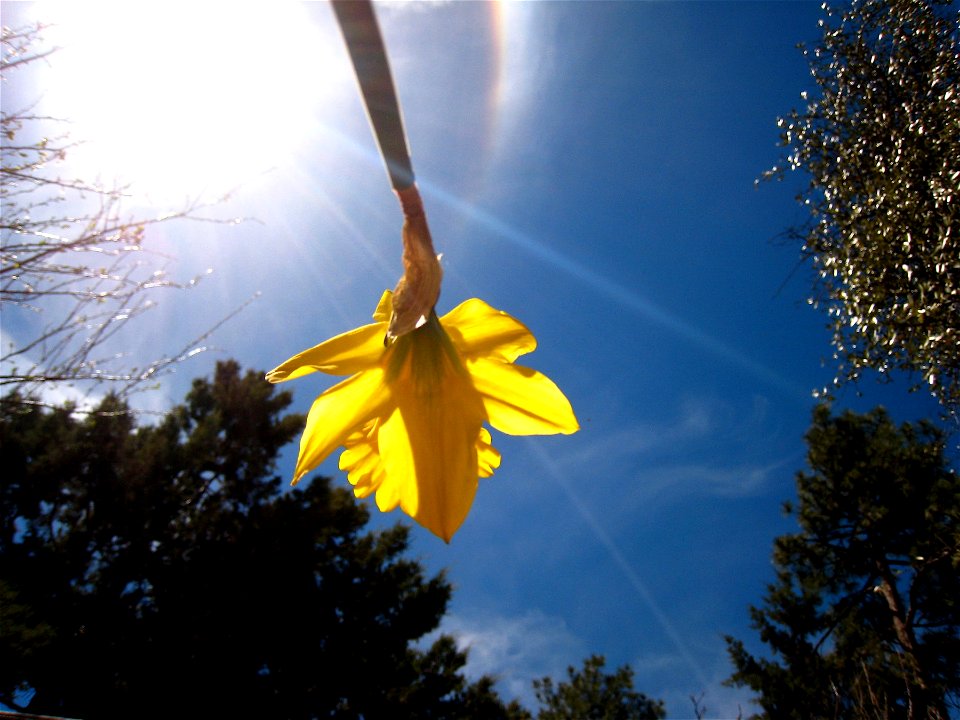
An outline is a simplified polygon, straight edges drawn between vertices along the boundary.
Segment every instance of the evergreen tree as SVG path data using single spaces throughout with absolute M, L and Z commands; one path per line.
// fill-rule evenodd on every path
M 834 417 L 826 406 L 818 407 L 807 437 L 810 473 L 798 473 L 798 506 L 785 506 L 799 520 L 800 532 L 776 538 L 773 555 L 778 579 L 769 587 L 762 606 L 750 608 L 753 627 L 774 655 L 772 659 L 750 655 L 742 641 L 726 638 L 736 671 L 730 683 L 755 689 L 765 718 L 877 718 L 946 719 L 949 707 L 956 707 L 960 692 L 960 481 L 945 460 L 943 436 L 929 423 L 894 425 L 882 408 L 862 416 L 848 412 Z
M 817 88 L 809 97 L 804 93 L 805 105 L 779 121 L 785 156 L 765 177 L 779 177 L 789 170 L 801 170 L 810 181 L 797 198 L 810 213 L 808 225 L 793 231 L 817 274 L 817 291 L 811 301 L 826 308 L 831 319 L 838 370 L 835 383 L 856 381 L 865 368 L 886 373 L 898 368 L 918 373 L 947 409 L 960 410 L 960 180 L 956 160 L 960 155 L 960 11 L 952 0 L 854 0 L 840 8 L 826 6 L 822 40 L 813 48 L 805 50 Z
M 666 717 L 662 702 L 652 700 L 633 689 L 633 670 L 628 666 L 624 666 L 612 673 L 604 673 L 605 660 L 603 656 L 594 655 L 584 660 L 583 669 L 578 670 L 571 666 L 567 669 L 568 681 L 555 684 L 548 676 L 534 682 L 535 695 L 542 706 L 537 716 L 538 720 L 656 720 Z
M 409 529 L 399 525 L 381 532 L 364 531 L 368 513 L 345 489 L 332 489 L 324 477 L 287 492 L 274 474 L 277 452 L 299 432 L 302 418 L 285 413 L 290 394 L 276 392 L 259 371 L 242 374 L 235 362 L 219 363 L 213 380 L 196 380 L 184 403 L 154 426 L 136 427 L 123 400 L 108 396 L 94 412 L 81 419 L 69 407 L 48 411 L 7 396 L 0 407 L 0 465 L 5 469 L 0 506 L 3 524 L 0 536 L 0 700 L 11 706 L 34 691 L 29 711 L 80 717 L 461 718 L 481 707 L 483 717 L 523 717 L 516 704 L 506 708 L 493 690 L 490 677 L 469 684 L 460 673 L 467 657 L 443 636 L 426 650 L 414 644 L 438 625 L 451 593 L 444 576 L 426 577 L 420 564 L 405 557 Z

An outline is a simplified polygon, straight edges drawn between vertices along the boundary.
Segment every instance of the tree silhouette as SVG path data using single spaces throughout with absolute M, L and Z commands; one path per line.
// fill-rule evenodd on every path
M 663 704 L 635 691 L 633 685 L 633 670 L 628 666 L 624 666 L 612 673 L 604 673 L 605 660 L 603 656 L 593 655 L 584 660 L 582 669 L 568 668 L 568 680 L 556 684 L 549 676 L 533 682 L 535 694 L 542 706 L 537 716 L 538 720 L 560 720 L 577 718 L 583 720 L 657 720 L 666 716 Z
M 137 427 L 122 400 L 109 395 L 94 412 L 79 418 L 69 406 L 51 411 L 5 397 L 0 418 L 0 463 L 4 468 L 0 565 L 2 701 L 12 706 L 33 694 L 29 711 L 81 717 L 258 716 L 277 718 L 344 717 L 439 718 L 468 717 L 469 708 L 482 708 L 483 717 L 523 717 L 520 707 L 502 705 L 488 677 L 471 684 L 459 672 L 467 660 L 447 637 L 422 650 L 415 643 L 438 625 L 451 593 L 444 575 L 427 578 L 418 562 L 406 558 L 408 528 L 399 525 L 381 532 L 364 531 L 368 511 L 347 492 L 318 477 L 300 489 L 284 491 L 274 472 L 278 451 L 300 430 L 301 416 L 284 414 L 291 397 L 263 381 L 261 372 L 242 373 L 235 362 L 218 363 L 213 380 L 196 379 L 185 401 L 156 425 Z
M 960 478 L 945 462 L 943 436 L 929 423 L 894 425 L 881 408 L 863 416 L 848 412 L 834 418 L 826 406 L 819 406 L 807 436 L 809 472 L 797 477 L 799 504 L 786 510 L 796 515 L 801 531 L 777 538 L 773 551 L 778 580 L 769 587 L 762 606 L 750 608 L 753 627 L 773 653 L 773 659 L 752 656 L 740 640 L 726 638 L 736 671 L 730 682 L 755 689 L 765 718 L 885 717 L 946 720 L 948 706 L 956 707 L 960 686 Z

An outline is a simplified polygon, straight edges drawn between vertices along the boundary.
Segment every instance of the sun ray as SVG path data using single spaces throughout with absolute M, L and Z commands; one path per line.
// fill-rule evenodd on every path
M 627 308 L 649 321 L 668 330 L 675 336 L 724 361 L 749 373 L 759 380 L 802 402 L 806 402 L 811 394 L 795 382 L 720 339 L 662 308 L 634 289 L 626 287 L 592 269 L 579 260 L 518 229 L 477 205 L 465 201 L 424 180 L 422 184 L 423 193 L 432 201 L 441 203 L 468 217 L 487 230 L 540 261 L 563 272 L 617 305 Z

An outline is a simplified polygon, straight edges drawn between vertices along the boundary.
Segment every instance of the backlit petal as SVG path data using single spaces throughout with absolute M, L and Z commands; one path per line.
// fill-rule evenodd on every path
M 267 381 L 275 383 L 290 380 L 318 371 L 336 375 L 350 375 L 378 366 L 384 352 L 383 342 L 386 326 L 381 323 L 372 323 L 339 335 L 300 353 L 280 365 L 266 375 Z
M 336 447 L 344 443 L 348 436 L 362 428 L 367 421 L 384 413 L 389 406 L 390 394 L 383 381 L 382 369 L 376 368 L 353 376 L 322 393 L 314 402 L 309 412 L 305 430 L 301 438 L 299 454 L 294 474 L 293 484 L 297 483 L 302 476 L 316 468 Z
M 405 512 L 412 516 L 419 505 L 418 480 L 407 433 L 399 411 L 394 411 L 381 426 L 377 437 L 379 457 L 385 470 L 385 479 L 377 489 L 376 502 L 379 509 L 385 512 L 389 511 L 400 505 Z M 383 452 L 390 460 L 389 465 L 383 456 Z
M 463 358 L 468 359 L 476 357 L 496 357 L 511 363 L 520 355 L 531 352 L 536 348 L 536 340 L 527 327 L 507 313 L 495 309 L 480 299 L 472 298 L 462 303 L 441 318 L 440 321 Z
M 532 369 L 495 360 L 480 358 L 466 362 L 475 387 L 482 397 L 488 420 L 493 427 L 502 432 L 515 435 L 548 434 L 570 434 L 578 430 L 579 426 L 568 400 L 554 383 L 544 375 Z
M 472 504 L 478 484 L 478 467 L 476 439 L 476 426 L 461 415 L 451 414 L 440 409 L 427 418 L 420 412 L 395 412 L 380 429 L 379 442 L 387 478 L 378 491 L 377 500 L 379 508 L 399 502 L 402 509 L 419 523 L 446 541 L 450 540 L 465 518 Z M 442 437 L 434 436 L 442 429 Z
M 344 443 L 345 450 L 340 456 L 339 469 L 347 472 L 349 481 L 354 487 L 354 495 L 359 498 L 364 498 L 380 489 L 386 477 L 383 464 L 377 448 L 377 434 L 381 423 L 374 421 L 368 423 L 362 431 L 351 434 Z M 490 477 L 499 466 L 501 461 L 501 453 L 491 445 L 491 435 L 486 429 L 481 427 L 476 442 L 478 462 L 477 475 L 483 478 Z M 400 484 L 378 495 L 378 507 L 382 504 L 386 506 L 385 511 L 393 510 L 399 502 L 401 488 Z
M 377 440 L 378 420 L 367 423 L 361 431 L 351 434 L 344 442 L 345 449 L 339 460 L 339 468 L 347 472 L 349 481 L 354 487 L 354 495 L 359 498 L 364 498 L 377 491 L 383 481 L 385 475 L 382 463 L 377 450 Z
M 478 473 L 479 477 L 486 478 L 492 476 L 495 470 L 499 467 L 501 460 L 501 453 L 492 446 L 490 433 L 485 428 L 481 428 L 479 436 L 477 440 L 478 460 Z
M 392 291 L 385 290 L 380 299 L 377 307 L 373 315 L 373 319 L 378 322 L 388 323 L 393 313 Z

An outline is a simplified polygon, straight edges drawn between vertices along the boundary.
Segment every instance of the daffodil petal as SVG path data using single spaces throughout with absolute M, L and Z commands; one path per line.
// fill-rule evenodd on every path
M 354 495 L 359 498 L 364 498 L 379 490 L 386 477 L 377 447 L 377 435 L 379 424 L 375 421 L 367 424 L 364 430 L 353 434 L 344 442 L 345 449 L 339 458 L 339 469 L 348 473 L 348 480 L 354 487 Z M 492 438 L 488 430 L 481 427 L 476 443 L 478 459 L 477 476 L 483 478 L 491 477 L 501 463 L 501 453 L 491 445 Z M 394 509 L 399 502 L 399 492 L 383 492 L 378 497 L 379 502 L 389 506 L 388 510 Z
M 380 323 L 372 323 L 339 335 L 300 353 L 283 363 L 265 375 L 268 381 L 274 383 L 295 379 L 317 371 L 335 375 L 351 375 L 374 367 L 379 363 L 384 351 L 383 339 L 386 326 Z
M 373 316 L 375 322 L 336 336 L 296 355 L 265 375 L 268 382 L 277 383 L 298 378 L 317 371 L 335 375 L 349 375 L 366 370 L 378 364 L 383 357 L 386 328 L 392 313 L 392 293 L 388 290 L 383 293 Z
M 391 318 L 393 311 L 393 300 L 392 302 L 393 293 L 389 290 L 385 290 L 380 299 L 377 307 L 373 315 L 373 319 L 378 322 L 388 323 Z
M 440 321 L 463 358 L 468 359 L 476 357 L 496 357 L 511 363 L 520 355 L 531 352 L 536 348 L 536 339 L 525 325 L 505 312 L 497 310 L 480 299 L 472 298 L 462 303 L 442 317 Z
M 416 504 L 417 500 L 416 477 L 414 472 L 406 472 L 399 474 L 389 471 L 381 455 L 384 444 L 403 443 L 406 434 L 393 437 L 401 432 L 406 433 L 400 420 L 401 427 L 397 428 L 395 418 L 399 416 L 399 412 L 395 409 L 380 427 L 377 436 L 377 456 L 380 461 L 383 472 L 383 482 L 377 487 L 375 500 L 378 508 L 383 512 L 389 512 L 395 509 L 405 498 L 405 507 Z
M 336 447 L 344 443 L 348 436 L 362 428 L 367 421 L 384 413 L 388 409 L 390 394 L 383 381 L 383 370 L 376 368 L 353 376 L 337 384 L 320 395 L 314 402 L 308 414 L 305 430 L 301 438 L 299 455 L 294 473 L 293 485 L 297 483 L 302 476 L 316 468 Z
M 366 424 L 364 429 L 349 436 L 344 443 L 345 450 L 341 455 L 339 461 L 339 468 L 348 473 L 348 480 L 354 487 L 354 495 L 359 498 L 365 498 L 377 490 L 383 482 L 384 476 L 383 467 L 376 447 L 377 439 L 377 421 L 373 421 Z
M 478 473 L 479 477 L 486 478 L 492 476 L 495 470 L 500 466 L 501 458 L 501 453 L 492 446 L 490 433 L 485 428 L 481 428 L 479 436 L 477 440 L 478 460 Z
M 477 358 L 466 363 L 476 389 L 480 393 L 490 424 L 499 431 L 515 435 L 550 434 L 572 434 L 580 428 L 568 399 L 546 375 L 526 367 L 483 358 Z
M 448 542 L 466 518 L 476 493 L 478 483 L 477 428 L 464 417 L 454 417 L 448 412 L 431 413 L 434 418 L 426 418 L 414 408 L 412 412 L 396 411 L 384 424 L 379 435 L 379 445 L 388 480 L 382 484 L 377 496 L 378 507 L 393 506 L 398 501 L 403 511 L 432 532 Z M 440 424 L 435 421 L 440 418 L 445 419 Z

